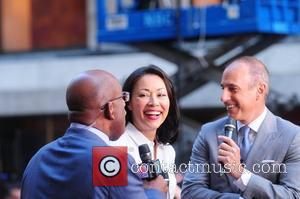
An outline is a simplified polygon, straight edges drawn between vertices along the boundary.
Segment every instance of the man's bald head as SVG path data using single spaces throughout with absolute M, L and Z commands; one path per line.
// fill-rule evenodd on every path
M 73 79 L 67 89 L 66 96 L 66 100 L 69 111 L 69 118 L 71 122 L 78 122 L 89 125 L 96 119 L 99 114 L 101 104 L 102 105 L 113 96 L 115 90 L 120 86 L 118 82 L 114 76 L 107 72 L 102 70 L 91 70 L 82 73 Z
M 244 67 L 248 72 L 251 77 L 251 81 L 250 82 L 249 87 L 253 87 L 257 84 L 261 82 L 265 83 L 267 85 L 267 89 L 266 96 L 268 95 L 269 83 L 269 72 L 265 65 L 259 60 L 254 57 L 248 56 L 244 56 L 237 59 L 236 59 L 227 66 L 224 72 L 231 70 L 235 70 L 237 68 Z

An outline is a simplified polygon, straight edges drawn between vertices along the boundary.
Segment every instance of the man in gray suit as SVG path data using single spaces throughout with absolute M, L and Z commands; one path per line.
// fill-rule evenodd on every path
M 224 71 L 221 82 L 222 92 L 221 99 L 227 110 L 228 116 L 236 120 L 235 126 L 237 130 L 233 132 L 232 139 L 224 135 L 224 126 L 227 120 L 227 116 L 216 121 L 203 125 L 201 130 L 194 144 L 188 171 L 185 176 L 183 184 L 182 197 L 185 198 L 255 198 L 300 198 L 300 128 L 297 126 L 273 114 L 266 108 L 265 103 L 269 88 L 269 75 L 267 70 L 262 62 L 253 57 L 241 57 L 230 63 Z

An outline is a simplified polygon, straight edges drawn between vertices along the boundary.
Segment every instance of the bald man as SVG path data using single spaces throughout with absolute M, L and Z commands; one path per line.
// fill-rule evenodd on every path
M 133 158 L 128 158 L 128 186 L 93 186 L 92 175 L 92 148 L 95 146 L 108 146 L 109 140 L 115 140 L 119 138 L 124 131 L 125 125 L 125 101 L 129 101 L 129 93 L 122 92 L 120 84 L 114 76 L 107 72 L 100 70 L 91 70 L 82 73 L 72 80 L 66 92 L 66 100 L 69 111 L 70 128 L 66 132 L 64 136 L 48 144 L 40 149 L 32 158 L 27 166 L 23 175 L 21 196 L 25 199 L 40 198 L 56 198 L 54 199 L 76 198 L 163 198 L 163 193 L 168 187 L 161 176 L 152 181 L 143 183 L 137 175 L 131 171 L 131 165 L 134 164 Z M 144 191 L 144 187 L 148 187 Z
M 221 84 L 222 91 L 221 100 L 225 106 L 229 117 L 237 121 L 232 123 L 234 130 L 231 138 L 224 135 L 224 126 L 228 120 L 227 116 L 216 121 L 203 125 L 195 142 L 192 151 L 189 170 L 184 179 L 182 194 L 182 198 L 238 198 L 300 198 L 300 128 L 297 126 L 271 113 L 267 108 L 265 104 L 269 89 L 269 74 L 264 64 L 260 61 L 253 57 L 244 56 L 235 60 L 227 66 L 223 73 Z

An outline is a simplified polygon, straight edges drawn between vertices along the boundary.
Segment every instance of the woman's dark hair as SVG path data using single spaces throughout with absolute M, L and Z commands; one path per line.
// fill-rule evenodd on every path
M 130 75 L 125 81 L 123 87 L 123 91 L 132 92 L 138 80 L 145 75 L 150 74 L 157 75 L 162 79 L 165 84 L 170 102 L 169 112 L 165 120 L 157 130 L 156 137 L 157 141 L 164 144 L 169 143 L 173 143 L 176 139 L 178 135 L 179 131 L 179 120 L 180 114 L 178 105 L 177 100 L 175 94 L 175 90 L 173 85 L 167 74 L 158 67 L 154 65 L 150 65 L 148 66 L 139 68 L 130 74 Z M 126 105 L 126 112 L 127 110 L 126 119 L 126 123 L 131 122 L 132 124 L 132 113 Z

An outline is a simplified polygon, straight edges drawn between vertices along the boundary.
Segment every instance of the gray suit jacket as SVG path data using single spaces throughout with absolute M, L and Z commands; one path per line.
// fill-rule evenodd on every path
M 256 138 L 245 162 L 247 170 L 252 171 L 252 176 L 244 192 L 241 192 L 233 182 L 235 180 L 228 174 L 220 173 L 220 165 L 217 160 L 217 151 L 219 143 L 217 136 L 224 135 L 224 126 L 226 118 L 221 119 L 203 126 L 194 144 L 191 156 L 190 166 L 184 178 L 182 194 L 182 198 L 237 198 L 241 197 L 246 198 L 300 198 L 300 128 L 297 126 L 281 118 L 274 115 L 268 110 L 266 117 L 258 130 Z M 235 132 L 232 139 L 237 143 L 237 133 Z

